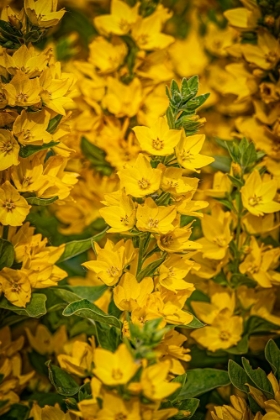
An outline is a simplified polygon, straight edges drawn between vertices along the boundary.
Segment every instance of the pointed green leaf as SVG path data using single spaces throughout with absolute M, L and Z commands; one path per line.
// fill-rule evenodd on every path
M 229 360 L 228 368 L 228 372 L 231 383 L 238 389 L 243 392 L 248 393 L 249 389 L 248 388 L 245 384 L 250 382 L 248 377 L 245 371 L 242 367 L 232 360 Z
M 62 115 L 58 115 L 56 116 L 50 120 L 46 131 L 51 134 L 53 134 L 56 130 L 57 129 L 60 122 L 63 116 Z
M 79 316 L 83 318 L 89 319 L 110 325 L 112 325 L 118 328 L 122 328 L 122 322 L 118 319 L 112 315 L 108 315 L 101 310 L 97 306 L 85 299 L 79 301 L 75 301 L 71 303 L 64 309 L 63 314 L 65 316 L 69 316 L 74 315 Z
M 44 144 L 41 146 L 22 146 L 19 153 L 20 157 L 25 158 L 30 156 L 35 153 L 42 150 L 49 149 L 59 144 L 59 142 L 50 142 L 45 144 Z
M 48 368 L 49 377 L 50 381 L 54 386 L 58 394 L 69 397 L 70 396 L 76 395 L 78 392 L 80 387 L 70 374 L 58 367 L 54 365 L 52 365 L 50 359 L 46 364 Z
M 177 398 L 181 400 L 195 397 L 203 394 L 211 390 L 221 386 L 225 386 L 230 384 L 230 380 L 227 372 L 222 370 L 207 368 L 203 369 L 194 369 L 188 370 L 187 375 L 187 380 L 185 385 L 181 388 L 181 392 Z
M 266 397 L 270 399 L 274 397 L 272 386 L 266 375 L 266 374 L 261 368 L 253 369 L 252 368 L 248 360 L 243 357 L 242 359 L 242 363 L 245 371 L 248 376 L 257 387 L 265 393 Z
M 58 196 L 54 196 L 54 197 L 43 199 L 45 198 L 33 197 L 27 197 L 26 200 L 30 205 L 43 206 L 47 206 L 51 204 L 56 201 L 59 197 Z
M 270 339 L 267 344 L 265 348 L 265 355 L 266 359 L 269 363 L 272 369 L 274 374 L 277 374 L 279 380 L 280 376 L 280 351 L 278 347 L 275 342 L 271 339 Z
M 12 244 L 8 241 L 4 239 L 0 238 L 0 270 L 1 270 L 5 267 L 11 267 L 14 261 L 15 255 L 14 248 Z
M 46 314 L 46 297 L 44 294 L 38 293 L 33 293 L 30 302 L 27 304 L 25 308 L 21 308 L 13 305 L 4 297 L 3 296 L 0 300 L 0 308 L 12 311 L 16 313 L 18 315 L 32 317 L 36 318 Z

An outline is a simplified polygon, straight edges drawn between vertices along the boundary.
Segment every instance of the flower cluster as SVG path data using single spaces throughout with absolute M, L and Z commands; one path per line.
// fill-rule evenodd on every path
M 86 0 L 81 1 L 57 0 L 24 0 L 21 10 L 16 8 L 19 2 L 9 2 L 1 9 L 0 34 L 0 415 L 3 419 L 66 420 L 179 420 L 184 418 L 223 420 L 273 420 L 279 418 L 279 325 L 280 244 L 279 239 L 279 126 L 280 4 L 278 0 L 241 0 L 242 6 L 235 0 L 188 1 Z

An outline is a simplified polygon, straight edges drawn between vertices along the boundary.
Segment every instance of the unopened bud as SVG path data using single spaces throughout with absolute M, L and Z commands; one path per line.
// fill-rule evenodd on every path
M 231 167 L 231 171 L 233 176 L 238 177 L 241 175 L 242 171 L 240 165 L 238 163 L 232 162 Z
M 270 27 L 274 26 L 275 22 L 275 20 L 274 16 L 270 15 L 266 15 L 268 16 L 265 16 L 264 21 L 265 24 Z

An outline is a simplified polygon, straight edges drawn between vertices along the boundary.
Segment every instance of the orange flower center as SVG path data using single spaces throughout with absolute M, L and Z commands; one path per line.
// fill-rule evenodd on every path
M 120 369 L 116 368 L 118 369 L 113 369 L 112 371 L 112 375 L 113 379 L 118 380 L 122 379 L 123 375 L 123 374 Z
M 115 420 L 127 420 L 127 415 L 122 413 L 119 413 L 115 415 Z
M 221 331 L 219 337 L 221 341 L 227 341 L 229 340 L 231 335 L 230 334 L 228 331 Z
M 29 96 L 25 93 L 22 92 L 17 95 L 17 100 L 21 102 L 27 102 L 28 97 Z
M 13 145 L 11 141 L 9 140 L 7 141 L 1 145 L 0 146 L 0 150 L 5 154 L 7 154 L 13 150 Z
M 254 195 L 250 197 L 248 201 L 249 205 L 254 207 L 255 206 L 259 204 L 262 200 L 262 197 L 258 196 L 257 197 L 254 193 Z
M 172 244 L 174 240 L 174 238 L 172 234 L 168 234 L 163 236 L 162 235 L 161 242 L 164 246 L 168 246 Z
M 150 184 L 150 183 L 147 179 L 143 178 L 140 180 L 138 180 L 138 184 L 141 189 L 145 189 L 149 188 Z
M 125 19 L 121 19 L 119 23 L 119 27 L 122 31 L 126 32 L 129 31 L 130 27 L 130 25 Z
M 3 206 L 7 211 L 8 212 L 12 212 L 16 207 L 16 206 L 13 202 L 13 201 L 9 199 L 9 200 L 4 201 Z
M 157 150 L 159 150 L 163 149 L 164 145 L 164 143 L 162 139 L 161 141 L 158 137 L 157 139 L 153 139 L 152 144 L 153 148 Z
M 148 221 L 147 226 L 150 228 L 157 228 L 159 221 L 160 220 L 150 218 Z
M 117 267 L 111 266 L 107 271 L 107 272 L 111 277 L 115 277 L 115 276 L 119 275 L 119 269 Z
M 129 224 L 128 215 L 124 215 L 126 216 L 120 218 L 121 223 L 122 223 L 126 226 L 130 225 Z

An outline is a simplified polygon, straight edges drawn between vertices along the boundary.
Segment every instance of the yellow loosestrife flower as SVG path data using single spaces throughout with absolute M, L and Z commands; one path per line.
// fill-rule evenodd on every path
M 232 233 L 231 235 L 230 225 L 232 220 L 232 216 L 230 212 L 223 212 L 219 207 L 215 207 L 212 211 L 212 215 L 205 214 L 201 222 L 204 237 L 197 240 L 198 243 L 202 245 L 202 249 L 203 257 L 216 260 L 221 260 L 226 256 L 227 250 L 232 239 Z
M 214 158 L 204 155 L 199 153 L 203 146 L 205 139 L 205 135 L 201 134 L 191 135 L 193 136 L 187 136 L 182 132 L 182 137 L 179 143 L 176 148 L 176 154 L 179 164 L 184 168 L 190 170 L 188 171 L 200 172 L 199 168 L 209 165 L 214 162 Z
M 175 206 L 158 206 L 149 196 L 145 201 L 143 205 L 138 205 L 136 216 L 137 220 L 136 227 L 141 231 L 148 232 L 152 232 L 160 234 L 165 234 L 174 229 L 173 223 L 177 215 L 176 211 Z
M 157 242 L 158 246 L 161 250 L 166 251 L 170 253 L 177 252 L 186 252 L 192 250 L 197 250 L 203 248 L 199 243 L 189 240 L 192 232 L 190 224 L 182 228 L 176 228 L 171 232 L 158 236 L 157 237 Z
M 134 127 L 133 129 L 140 144 L 141 149 L 147 152 L 152 155 L 163 156 L 167 156 L 173 154 L 175 146 L 177 145 L 181 138 L 182 130 L 177 130 L 169 129 L 169 127 L 165 117 L 160 117 L 157 121 L 152 127 L 138 126 Z
M 53 140 L 53 136 L 46 131 L 49 124 L 50 118 L 50 114 L 45 110 L 35 113 L 27 113 L 24 109 L 16 119 L 13 125 L 13 133 L 21 145 L 25 146 L 28 145 L 41 145 L 44 143 L 48 143 Z
M 33 26 L 37 26 L 41 28 L 48 28 L 57 25 L 62 18 L 66 11 L 64 10 L 57 11 L 57 6 L 58 0 L 47 0 L 49 1 L 41 0 L 24 0 L 24 6 L 25 12 Z
M 12 134 L 9 130 L 0 129 L 0 171 L 3 171 L 10 167 L 14 165 L 18 165 L 19 161 L 18 157 L 20 148 L 19 145 Z
M 19 71 L 17 71 L 11 82 L 5 85 L 4 90 L 6 94 L 9 106 L 14 106 L 25 107 L 34 106 L 38 107 L 41 103 L 41 99 L 40 94 L 42 89 L 39 82 L 39 78 L 30 79 L 27 75 L 23 74 Z
M 104 395 L 102 409 L 98 413 L 96 419 L 99 420 L 141 420 L 140 413 L 139 408 L 140 410 L 140 404 L 138 399 L 133 398 L 128 401 L 126 401 L 121 397 L 116 394 L 112 393 L 107 393 L 107 391 Z M 126 361 L 123 359 L 123 363 Z
M 5 267 L 0 273 L 0 291 L 2 291 L 7 299 L 14 305 L 18 307 L 25 307 L 31 298 L 31 287 L 30 282 L 28 278 L 28 270 L 16 270 L 9 268 Z
M 138 14 L 139 2 L 132 8 L 128 6 L 125 2 L 118 0 L 112 0 L 111 5 L 111 13 L 108 15 L 104 15 L 98 16 L 94 18 L 94 23 L 99 32 L 106 35 L 111 33 L 118 35 L 124 35 L 128 33 L 135 23 L 138 18 Z
M 136 43 L 140 49 L 149 51 L 159 49 L 163 49 L 167 47 L 176 40 L 172 36 L 161 33 L 162 25 L 162 18 L 156 13 L 154 13 L 149 16 L 145 18 L 139 17 L 136 23 L 133 27 L 132 32 L 132 36 Z
M 98 244 L 95 243 L 95 247 L 97 254 L 97 259 L 95 260 L 86 262 L 81 264 L 91 271 L 97 274 L 97 277 L 104 283 L 109 286 L 115 285 L 119 280 L 122 274 L 125 264 L 125 246 L 120 246 L 117 250 L 112 242 L 108 240 L 104 248 L 105 249 L 101 249 Z
M 114 297 L 114 301 L 117 307 L 123 311 L 131 311 L 135 308 L 143 305 L 147 296 L 153 292 L 154 287 L 154 283 L 152 277 L 145 277 L 140 283 L 136 280 L 135 276 L 128 272 L 123 275 L 123 276 L 117 286 L 113 289 Z
M 145 368 L 142 373 L 140 381 L 142 389 L 143 394 L 148 398 L 154 401 L 161 400 L 167 397 L 176 391 L 181 385 L 181 384 L 173 382 L 173 383 L 167 381 L 167 377 L 170 369 L 170 361 L 164 361 Z
M 47 67 L 48 57 L 50 50 L 47 50 L 43 52 L 38 51 L 32 46 L 22 45 L 12 56 L 8 54 L 6 50 L 4 50 L 4 56 L 6 68 L 11 75 L 15 75 L 17 71 L 26 74 L 29 78 L 33 78 L 39 76 L 43 70 Z
M 245 184 L 241 189 L 241 193 L 243 205 L 248 211 L 254 215 L 259 216 L 263 216 L 264 213 L 272 213 L 280 211 L 280 203 L 275 202 L 273 199 L 275 198 L 277 190 L 277 183 L 274 179 L 266 180 L 262 180 L 261 176 L 258 170 L 254 170 L 247 178 Z
M 111 73 L 117 70 L 119 66 L 123 63 L 124 58 L 127 53 L 127 48 L 125 43 L 118 39 L 109 42 L 103 37 L 100 36 L 95 38 L 89 46 L 90 50 L 90 55 L 89 60 L 97 69 L 100 74 Z
M 151 194 L 155 192 L 159 189 L 162 175 L 162 171 L 158 168 L 154 169 L 151 167 L 149 159 L 143 154 L 139 154 L 134 164 L 126 167 L 126 168 L 119 171 L 118 173 L 121 183 L 121 187 L 125 189 L 126 193 L 131 195 L 134 197 L 144 197 Z
M 123 385 L 127 384 L 132 378 L 138 370 L 140 366 L 139 364 L 135 362 L 129 351 L 123 342 L 118 348 L 115 353 L 109 351 L 101 348 L 97 348 L 94 353 L 94 361 L 95 367 L 92 372 L 105 384 L 110 386 Z
M 29 212 L 30 207 L 24 197 L 21 196 L 17 191 L 10 183 L 11 182 L 7 181 L 0 186 L 0 223 L 3 225 L 17 226 L 21 226 Z
M 246 44 L 241 44 L 241 50 L 245 58 L 249 63 L 254 64 L 258 67 L 265 70 L 274 69 L 279 61 L 280 59 L 280 43 L 269 31 L 263 30 L 258 33 L 258 45 Z
M 115 200 L 110 206 L 108 202 L 108 207 L 105 207 L 99 210 L 100 215 L 104 218 L 107 224 L 111 226 L 108 232 L 123 232 L 131 230 L 134 226 L 136 221 L 136 206 L 132 199 L 120 190 L 118 196 L 120 200 Z M 108 195 L 104 197 L 108 199 Z

